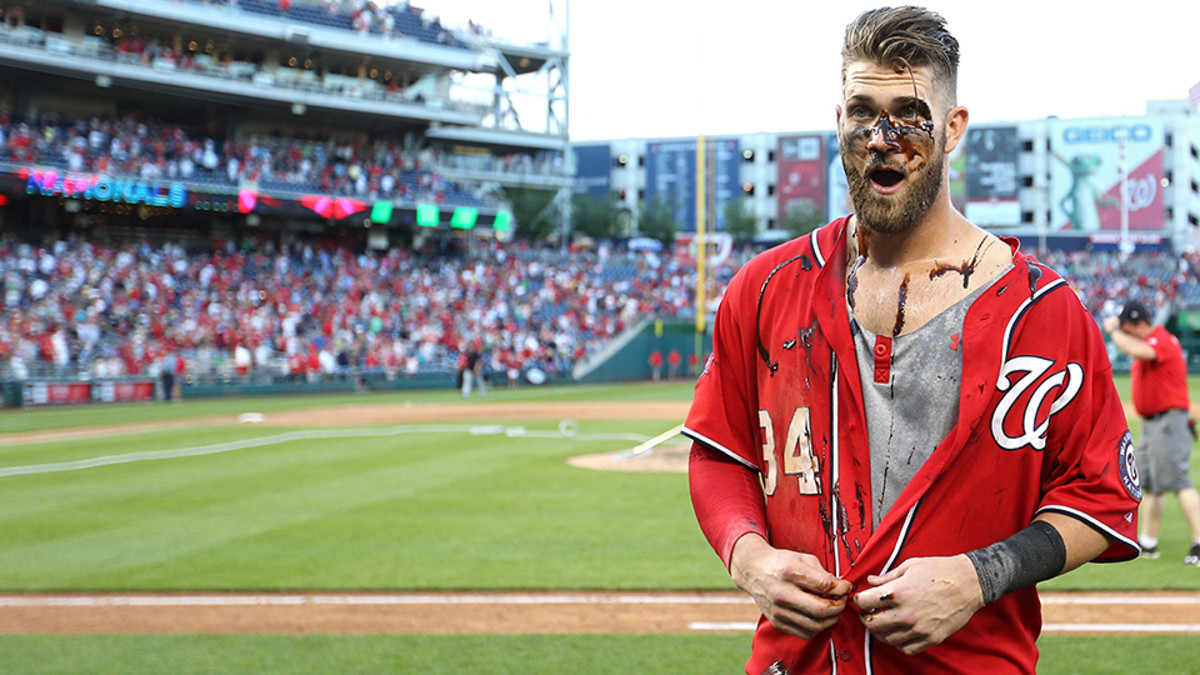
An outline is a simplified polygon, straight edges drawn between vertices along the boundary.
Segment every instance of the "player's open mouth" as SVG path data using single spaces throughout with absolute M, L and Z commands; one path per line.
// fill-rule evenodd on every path
M 883 167 L 874 170 L 869 173 L 869 178 L 874 187 L 878 190 L 884 192 L 891 192 L 898 188 L 899 184 L 904 180 L 904 175 L 900 172 L 894 169 Z

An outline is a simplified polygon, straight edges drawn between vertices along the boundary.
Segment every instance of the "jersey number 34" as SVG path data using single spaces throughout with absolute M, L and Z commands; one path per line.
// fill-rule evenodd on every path
M 789 425 L 785 442 L 779 450 L 782 455 L 783 475 L 797 477 L 799 494 L 804 495 L 822 494 L 818 476 L 819 466 L 817 458 L 813 451 L 809 408 L 806 406 L 796 407 Z M 777 454 L 777 445 L 773 422 L 769 410 L 759 410 L 759 418 L 762 435 L 762 452 L 767 465 L 767 470 L 764 482 L 764 491 L 767 496 L 773 495 L 778 487 L 779 478 L 780 458 Z

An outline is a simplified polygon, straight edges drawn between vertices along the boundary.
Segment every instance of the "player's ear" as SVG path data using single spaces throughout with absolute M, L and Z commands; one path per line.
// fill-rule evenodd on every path
M 835 113 L 836 125 L 840 128 L 840 123 L 843 110 L 842 106 L 839 104 L 835 106 Z
M 948 113 L 946 121 L 946 138 L 945 153 L 950 154 L 957 146 L 964 136 L 968 124 L 969 116 L 968 110 L 964 107 L 959 106 L 954 108 Z

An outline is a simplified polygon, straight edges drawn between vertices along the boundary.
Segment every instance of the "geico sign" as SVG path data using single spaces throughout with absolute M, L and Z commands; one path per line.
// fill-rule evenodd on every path
M 1153 136 L 1153 129 L 1147 124 L 1115 124 L 1110 126 L 1070 127 L 1063 130 L 1063 140 L 1067 143 L 1103 143 L 1118 142 L 1123 136 L 1126 141 L 1150 141 Z

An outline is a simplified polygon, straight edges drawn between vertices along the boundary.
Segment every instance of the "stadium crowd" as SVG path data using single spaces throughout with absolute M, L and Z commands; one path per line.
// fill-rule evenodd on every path
M 470 351 L 483 354 L 485 372 L 521 372 L 536 368 L 554 377 L 602 349 L 612 338 L 644 317 L 691 319 L 694 315 L 696 274 L 689 258 L 650 252 L 611 252 L 608 246 L 566 254 L 514 244 L 500 245 L 473 257 L 430 257 L 399 249 L 360 253 L 333 247 L 239 249 L 231 242 L 218 242 L 214 253 L 190 254 L 177 245 L 110 246 L 73 240 L 40 247 L 0 235 L 0 375 L 11 377 L 152 375 L 179 362 L 192 375 L 247 376 L 259 373 L 309 379 L 372 371 L 390 378 L 453 374 Z M 1200 308 L 1200 254 L 1137 253 L 1124 260 L 1112 253 L 1051 252 L 1044 259 L 1065 276 L 1097 319 L 1116 313 L 1128 298 L 1144 302 L 1164 320 L 1172 310 Z M 713 272 L 708 293 L 714 306 L 730 276 L 751 252 L 743 251 Z
M 692 317 L 695 271 L 654 253 L 561 255 L 497 247 L 487 259 L 421 257 L 405 250 L 357 254 L 345 249 L 321 248 L 239 251 L 229 241 L 212 254 L 190 255 L 177 246 L 108 246 L 71 240 L 40 248 L 4 235 L 0 240 L 0 362 L 11 378 L 46 375 L 108 377 L 156 373 L 164 364 L 173 369 L 180 355 L 192 374 L 248 375 L 258 372 L 304 377 L 332 376 L 354 372 L 380 372 L 389 377 L 454 372 L 462 355 L 473 349 L 484 353 L 486 369 L 500 372 L 537 368 L 550 376 L 565 372 L 643 316 Z
M 468 161 L 433 148 L 410 150 L 395 142 L 354 138 L 297 138 L 269 135 L 222 139 L 194 134 L 179 126 L 130 114 L 114 118 L 75 119 L 49 112 L 22 120 L 7 111 L 0 112 L 0 161 L 80 172 L 135 175 L 147 180 L 176 180 L 239 185 L 252 182 L 268 189 L 300 191 L 413 202 L 421 201 L 478 207 L 488 202 L 468 186 L 446 179 L 438 168 Z M 532 160 L 509 162 L 512 167 L 536 166 Z

